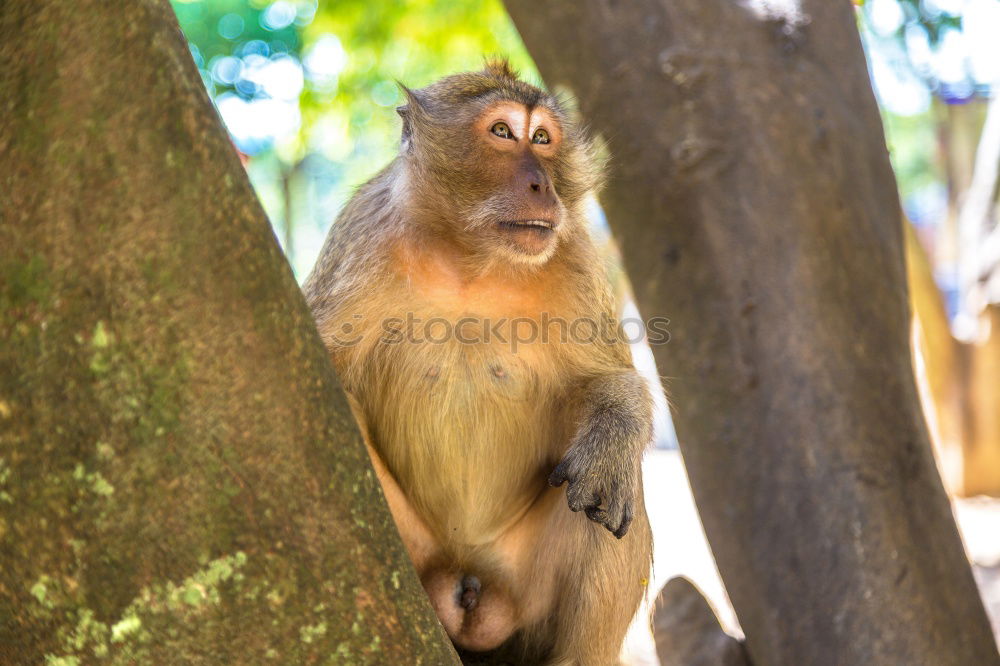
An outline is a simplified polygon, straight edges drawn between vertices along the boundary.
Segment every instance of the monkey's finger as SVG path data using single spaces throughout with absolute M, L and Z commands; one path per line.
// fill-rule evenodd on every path
M 610 511 L 594 507 L 586 508 L 585 513 L 590 520 L 604 527 L 618 538 L 617 527 L 620 521 L 614 518 L 615 514 Z
M 608 522 L 604 524 L 613 535 L 617 538 L 622 538 L 627 531 L 632 519 L 632 505 L 626 495 L 620 482 L 613 482 L 607 509 L 609 516 Z
M 570 509 L 575 512 L 588 509 L 600 507 L 601 502 L 600 496 L 595 492 L 590 491 L 579 483 L 575 483 L 571 482 L 567 491 L 567 499 Z
M 633 510 L 630 504 L 626 504 L 624 508 L 622 519 L 618 528 L 612 532 L 616 538 L 621 539 L 627 532 L 633 519 Z
M 561 485 L 569 479 L 568 472 L 568 465 L 566 461 L 564 461 L 557 465 L 548 478 L 548 482 L 550 486 L 557 487 Z

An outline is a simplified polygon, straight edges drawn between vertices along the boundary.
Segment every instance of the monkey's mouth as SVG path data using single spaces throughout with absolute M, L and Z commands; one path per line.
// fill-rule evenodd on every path
M 500 222 L 500 227 L 505 229 L 516 230 L 537 230 L 546 233 L 554 230 L 555 225 L 551 220 L 537 219 L 530 219 L 526 220 L 513 220 Z
M 549 256 L 557 240 L 556 230 L 559 225 L 559 220 L 555 220 L 539 218 L 527 218 L 523 219 L 499 221 L 497 228 L 509 247 L 519 254 L 529 257 L 534 261 Z

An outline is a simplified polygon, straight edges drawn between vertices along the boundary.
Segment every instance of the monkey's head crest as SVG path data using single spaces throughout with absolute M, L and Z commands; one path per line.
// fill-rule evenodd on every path
M 419 174 L 419 185 L 412 196 L 419 197 L 423 209 L 434 208 L 439 219 L 452 221 L 447 233 L 474 252 L 496 254 L 516 263 L 536 265 L 547 262 L 570 227 L 581 225 L 579 211 L 584 197 L 598 186 L 602 169 L 593 144 L 555 96 L 520 79 L 506 59 L 487 60 L 484 70 L 451 75 L 416 91 L 401 85 L 408 102 L 397 109 L 403 120 L 401 153 L 403 162 Z M 446 211 L 440 202 L 448 202 Z

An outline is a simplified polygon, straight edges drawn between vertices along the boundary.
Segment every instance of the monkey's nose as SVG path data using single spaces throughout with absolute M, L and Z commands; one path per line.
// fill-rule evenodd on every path
M 522 197 L 525 204 L 533 208 L 546 209 L 557 205 L 555 189 L 545 169 L 533 158 L 529 157 L 524 160 L 515 174 L 512 187 L 515 196 Z
M 552 194 L 552 185 L 547 175 L 542 172 L 535 170 L 528 174 L 527 181 L 531 195 L 545 197 Z
M 546 175 L 538 171 L 535 171 L 529 174 L 529 187 L 532 192 L 541 194 L 548 193 L 551 189 L 550 183 Z

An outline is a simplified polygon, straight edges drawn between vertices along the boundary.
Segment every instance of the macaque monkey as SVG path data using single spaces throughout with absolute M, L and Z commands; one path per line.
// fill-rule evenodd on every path
M 406 90 L 400 155 L 354 195 L 334 225 L 303 289 L 349 398 L 399 532 L 440 621 L 464 658 L 478 662 L 502 656 L 511 664 L 616 665 L 626 630 L 644 595 L 651 559 L 651 534 L 643 503 L 640 462 L 652 432 L 649 388 L 635 369 L 617 321 L 603 265 L 589 236 L 583 210 L 586 197 L 598 187 L 602 170 L 593 146 L 553 96 L 518 79 L 505 62 L 495 62 L 480 72 L 453 75 L 420 90 Z

